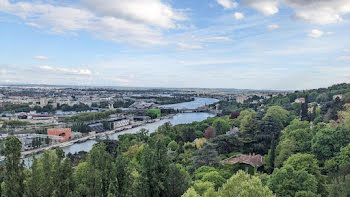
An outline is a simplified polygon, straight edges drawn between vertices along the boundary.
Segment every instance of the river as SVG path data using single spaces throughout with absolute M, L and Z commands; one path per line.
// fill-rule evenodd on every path
M 147 124 L 139 127 L 127 130 L 109 135 L 109 139 L 117 139 L 119 135 L 136 133 L 143 128 L 149 130 L 150 133 L 155 132 L 159 126 L 163 125 L 164 123 L 169 122 L 173 125 L 184 124 L 188 124 L 194 122 L 199 122 L 211 117 L 215 116 L 214 114 L 199 112 L 197 113 L 180 113 L 168 119 L 164 119 L 156 122 Z M 218 102 L 219 100 L 211 98 L 195 98 L 194 101 L 175 104 L 167 105 L 163 106 L 170 107 L 176 109 L 195 109 L 207 105 L 213 104 Z M 71 153 L 73 154 L 82 151 L 87 151 L 91 150 L 94 144 L 97 143 L 96 140 L 88 140 L 82 143 L 78 143 L 68 146 L 62 148 L 66 154 Z M 25 158 L 25 163 L 29 164 L 31 159 Z

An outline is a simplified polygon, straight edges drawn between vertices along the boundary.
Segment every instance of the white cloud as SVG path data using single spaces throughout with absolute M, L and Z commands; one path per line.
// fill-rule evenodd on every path
M 216 0 L 218 4 L 219 4 L 226 9 L 233 9 L 237 7 L 238 5 L 238 3 L 234 1 L 228 0 Z
M 49 57 L 43 56 L 36 56 L 33 58 L 40 60 L 49 60 Z
M 338 22 L 343 21 L 342 15 L 350 14 L 350 0 L 243 0 L 243 4 L 256 10 L 266 15 L 272 15 L 278 13 L 278 8 L 280 4 L 282 4 L 293 9 L 295 13 L 294 14 L 294 18 L 303 20 L 308 21 L 319 24 L 329 24 Z
M 350 60 L 350 56 L 341 56 L 337 58 L 337 60 L 342 61 L 346 61 Z
M 325 32 L 315 29 L 313 29 L 308 35 L 313 38 L 317 38 L 321 37 L 324 33 Z
M 162 3 L 158 0 L 148 0 L 118 1 L 118 5 L 111 0 L 101 1 L 88 0 L 84 1 L 88 7 L 94 5 L 97 7 L 90 10 L 74 7 L 63 6 L 45 3 L 41 1 L 30 2 L 24 1 L 17 1 L 13 2 L 8 0 L 0 0 L 0 12 L 3 12 L 20 17 L 28 25 L 40 28 L 48 28 L 51 33 L 71 33 L 75 34 L 79 31 L 85 31 L 90 32 L 99 38 L 109 40 L 116 42 L 130 42 L 136 44 L 165 44 L 162 40 L 162 30 L 159 28 L 176 28 L 178 21 L 186 19 L 182 12 L 173 9 L 168 5 Z M 144 7 L 138 7 L 139 4 Z
M 327 24 L 339 22 L 343 20 L 342 15 L 350 13 L 350 0 L 319 0 L 315 1 L 307 0 L 284 0 L 287 5 L 291 7 L 295 10 L 295 17 L 300 19 L 313 22 L 319 24 Z
M 60 67 L 44 66 L 40 66 L 39 68 L 45 71 L 55 72 L 56 73 L 58 72 L 67 74 L 82 75 L 90 75 L 93 73 L 88 69 L 69 69 Z
M 179 42 L 178 44 L 177 42 L 178 49 L 183 50 L 189 50 L 200 49 L 204 48 L 200 45 L 198 44 L 189 44 L 181 42 Z
M 278 10 L 279 1 L 277 0 L 243 0 L 243 4 L 246 6 L 250 7 L 256 10 L 257 10 L 265 15 L 272 15 L 278 13 L 279 9 Z
M 163 3 L 159 0 L 117 0 L 119 1 L 111 0 L 82 0 L 82 2 L 87 8 L 101 16 L 105 16 L 126 19 L 124 20 L 129 20 L 157 26 L 164 28 L 176 28 L 175 21 L 184 20 L 186 19 L 185 15 L 181 12 L 172 8 L 171 6 Z
M 239 12 L 235 12 L 234 15 L 235 19 L 239 20 L 244 18 L 244 14 Z
M 267 29 L 272 30 L 278 29 L 279 27 L 279 25 L 275 24 L 271 24 L 267 26 Z
M 220 36 L 214 36 L 216 37 L 211 37 L 200 40 L 203 41 L 214 42 L 217 41 L 230 41 L 232 40 L 228 37 Z

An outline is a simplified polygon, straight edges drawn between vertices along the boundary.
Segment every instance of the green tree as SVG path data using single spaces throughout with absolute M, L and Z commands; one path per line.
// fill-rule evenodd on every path
M 246 114 L 242 112 L 240 116 L 240 118 L 243 114 L 243 116 L 240 122 L 240 133 L 247 136 L 254 136 L 257 131 L 257 128 L 258 122 L 256 118 L 256 112 L 254 111 L 250 111 L 250 112 Z
M 212 171 L 210 172 L 209 172 L 203 175 L 202 180 L 202 181 L 207 182 L 205 181 L 210 182 L 214 184 L 215 189 L 217 189 L 223 185 L 221 184 L 224 184 L 226 180 L 219 174 L 220 173 L 216 171 Z
M 316 156 L 316 157 L 320 162 L 322 165 L 326 160 L 330 159 L 335 156 L 336 153 L 340 151 L 340 148 L 345 146 L 349 144 L 350 142 L 350 129 L 342 127 L 340 127 L 332 128 L 331 126 L 327 126 L 324 128 L 322 128 L 315 133 L 317 134 L 313 137 L 312 142 L 312 151 Z
M 276 156 L 275 163 L 276 167 L 281 167 L 284 161 L 287 160 L 289 156 L 295 153 L 310 153 L 311 151 L 311 142 L 313 137 L 313 133 L 311 129 L 310 128 L 310 123 L 306 121 L 301 121 L 296 119 L 292 121 L 290 125 L 285 128 L 279 144 L 277 145 L 276 152 Z
M 224 134 L 228 131 L 230 130 L 230 125 L 224 120 L 220 118 L 219 118 L 214 121 L 212 126 L 215 128 L 216 134 L 216 135 L 220 135 Z
M 239 171 L 234 175 L 220 188 L 218 192 L 219 196 L 224 197 L 272 197 L 274 196 L 272 192 L 268 187 L 264 186 L 259 178 L 255 176 L 252 177 L 248 174 L 242 171 Z
M 74 181 L 76 184 L 75 190 L 74 192 L 75 196 L 81 196 L 92 197 L 93 195 L 93 194 L 90 190 L 90 186 L 93 184 L 90 184 L 91 180 L 94 180 L 94 174 L 91 174 L 91 170 L 92 171 L 89 167 L 87 162 L 83 162 L 79 163 L 77 167 L 76 167 L 73 175 Z
M 145 145 L 145 146 L 142 152 L 141 161 L 141 177 L 145 180 L 141 181 L 144 183 L 143 187 L 144 191 L 143 192 L 145 196 L 152 196 L 157 197 L 166 195 L 166 191 L 165 186 L 167 178 L 167 173 L 169 165 L 168 166 L 169 162 L 166 151 L 166 145 L 162 139 L 155 139 L 157 141 L 149 143 L 152 145 Z
M 198 168 L 202 166 L 217 166 L 219 163 L 218 152 L 217 154 L 216 148 L 216 144 L 210 143 L 206 143 L 203 148 L 199 149 L 193 159 L 193 164 L 195 168 Z
M 216 168 L 208 166 L 201 166 L 200 168 L 196 169 L 196 171 L 194 173 L 194 178 L 197 180 L 201 180 L 205 174 L 209 173 L 210 172 L 217 171 Z
M 21 149 L 22 145 L 19 139 L 14 136 L 9 136 L 5 139 L 3 152 L 6 159 L 5 160 L 5 173 L 3 189 L 3 195 L 6 197 L 23 196 L 24 192 L 24 168 L 22 163 L 21 162 Z
M 119 153 L 116 159 L 116 176 L 118 187 L 117 186 L 118 191 L 117 196 L 126 196 L 126 195 L 130 189 L 133 175 L 132 176 L 132 171 L 131 162 L 129 157 L 122 153 Z M 139 174 L 133 174 L 136 176 Z
M 218 195 L 214 188 L 211 188 L 207 189 L 207 190 L 203 195 L 203 197 L 217 197 Z
M 302 103 L 301 108 L 301 113 L 300 117 L 301 115 L 301 120 L 304 121 L 309 121 L 308 107 L 308 103 L 306 102 L 304 103 Z
M 203 195 L 205 192 L 211 188 L 215 189 L 213 188 L 215 187 L 214 183 L 206 181 L 205 182 L 200 180 L 196 180 L 198 181 L 195 181 L 193 187 L 195 190 L 199 195 Z
M 286 166 L 291 166 L 296 170 L 304 170 L 315 177 L 317 182 L 317 193 L 322 195 L 323 196 L 327 196 L 325 177 L 321 175 L 317 160 L 316 160 L 314 155 L 310 154 L 302 154 L 298 153 L 291 156 L 288 159 L 284 164 Z
M 220 135 L 222 136 L 218 136 L 212 140 L 212 143 L 216 144 L 216 149 L 219 154 L 226 154 L 234 152 L 240 152 L 242 147 L 243 147 L 243 144 L 239 137 L 236 135 L 230 135 L 228 136 L 224 135 Z
M 88 159 L 87 160 L 89 167 L 91 170 L 95 180 L 92 189 L 92 193 L 96 196 L 101 196 L 99 195 L 105 196 L 107 195 L 109 186 L 112 179 L 113 180 L 114 179 L 112 171 L 112 166 L 111 157 L 106 150 L 106 147 L 104 143 L 100 143 L 96 145 L 95 145 L 89 153 Z
M 190 188 L 186 191 L 187 192 L 183 194 L 182 197 L 200 197 L 200 195 L 193 189 L 195 188 Z
M 349 165 L 350 163 L 350 143 L 345 147 L 341 148 L 340 152 L 338 156 L 338 158 L 340 166 L 345 165 Z
M 73 193 L 74 188 L 73 175 L 73 169 L 72 164 L 69 158 L 64 159 L 65 156 L 63 151 L 61 148 L 57 148 L 55 152 L 57 157 L 54 167 L 53 181 L 54 185 L 54 195 L 52 196 L 62 197 L 71 196 Z
M 289 116 L 290 116 L 288 111 L 279 106 L 272 106 L 270 107 L 269 107 L 264 117 L 264 118 L 270 116 L 279 124 L 281 124 L 281 127 L 287 126 L 287 125 L 289 121 Z
M 75 196 L 107 196 L 111 183 L 116 180 L 115 169 L 113 165 L 112 166 L 111 158 L 110 154 L 106 151 L 106 147 L 103 142 L 95 145 L 89 153 L 87 161 L 79 164 L 76 169 L 74 174 L 74 178 L 76 185 Z
M 174 140 L 170 142 L 167 147 L 169 147 L 167 148 L 173 151 L 176 151 L 178 148 L 178 143 L 177 145 L 176 140 L 175 142 Z
M 172 197 L 176 197 L 180 196 L 189 188 L 191 180 L 190 181 L 190 176 L 186 170 L 179 164 L 170 164 L 167 176 L 166 187 L 167 196 Z
M 268 185 L 271 190 L 279 196 L 288 197 L 292 197 L 296 196 L 296 193 L 302 191 L 310 192 L 314 194 L 318 193 L 317 192 L 317 181 L 314 175 L 310 174 L 305 170 L 295 170 L 292 166 L 288 165 L 286 165 L 281 168 L 280 169 L 276 168 L 273 173 L 270 177 L 268 181 Z
M 285 160 L 286 161 L 289 157 L 290 155 L 294 154 L 294 153 L 296 149 L 295 141 L 292 139 L 285 139 L 281 141 L 280 142 L 276 148 L 276 155 L 274 164 L 275 165 L 273 166 L 278 168 L 282 166 Z

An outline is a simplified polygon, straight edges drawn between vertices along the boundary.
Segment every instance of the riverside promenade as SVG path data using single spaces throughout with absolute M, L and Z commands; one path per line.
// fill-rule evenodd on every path
M 145 121 L 133 123 L 133 124 L 121 127 L 114 130 L 111 130 L 99 133 L 92 134 L 90 135 L 75 139 L 60 143 L 54 144 L 44 147 L 22 152 L 21 155 L 22 158 L 25 158 L 34 154 L 38 154 L 47 150 L 51 150 L 56 148 L 59 147 L 64 147 L 69 146 L 76 143 L 80 143 L 89 140 L 97 138 L 95 137 L 100 137 L 113 134 L 117 132 L 123 131 L 128 129 L 135 128 L 142 126 L 146 124 L 157 122 L 164 119 L 168 119 L 174 116 L 176 114 L 171 114 L 167 116 L 166 116 L 150 121 Z

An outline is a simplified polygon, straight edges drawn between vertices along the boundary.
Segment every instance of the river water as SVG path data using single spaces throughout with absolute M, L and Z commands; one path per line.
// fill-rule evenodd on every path
M 181 113 L 174 116 L 168 119 L 164 119 L 157 122 L 147 124 L 139 127 L 108 135 L 108 139 L 117 139 L 119 135 L 136 133 L 143 128 L 149 130 L 150 133 L 155 132 L 159 126 L 163 125 L 164 123 L 169 122 L 173 125 L 184 124 L 188 124 L 194 122 L 201 122 L 209 117 L 213 117 L 216 115 L 208 113 L 199 112 L 197 113 Z M 176 109 L 196 109 L 203 106 L 213 104 L 218 102 L 219 100 L 211 98 L 195 98 L 194 101 L 175 104 L 167 105 L 163 105 L 166 107 L 170 107 Z M 62 148 L 66 154 L 71 153 L 73 154 L 82 151 L 89 151 L 92 149 L 93 145 L 97 143 L 96 140 L 88 140 L 82 143 L 78 143 L 68 146 Z M 26 166 L 31 166 L 31 158 L 29 157 L 24 159 Z

